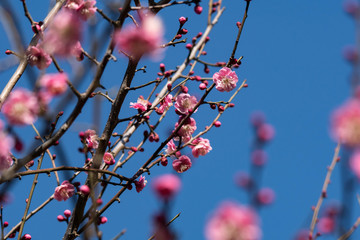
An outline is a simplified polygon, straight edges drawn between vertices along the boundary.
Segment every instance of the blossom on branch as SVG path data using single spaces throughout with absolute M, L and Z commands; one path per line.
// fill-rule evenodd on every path
M 68 181 L 66 180 L 62 182 L 61 185 L 55 188 L 54 196 L 54 200 L 55 199 L 59 201 L 65 200 L 63 201 L 65 201 L 74 195 L 75 191 L 75 187 Z
M 68 77 L 66 73 L 56 73 L 54 74 L 45 74 L 40 80 L 40 85 L 43 89 L 47 93 L 51 96 L 57 96 L 63 94 L 67 89 L 67 85 Z
M 191 96 L 190 94 L 180 93 L 176 98 L 175 107 L 178 112 L 185 115 L 190 113 L 194 108 L 198 102 L 195 96 Z
M 39 44 L 35 46 L 31 46 L 26 50 L 26 54 L 27 60 L 31 66 L 36 66 L 41 70 L 46 69 L 52 62 L 52 60 L 50 56 L 45 50 L 41 48 Z
M 151 103 L 142 96 L 138 96 L 140 97 L 138 98 L 136 103 L 130 102 L 130 108 L 132 108 L 136 109 L 140 112 L 145 112 L 150 106 L 151 108 Z
M 156 109 L 156 113 L 161 114 L 162 114 L 170 108 L 173 104 L 172 100 L 173 96 L 170 94 L 168 94 L 160 103 L 160 107 Z
M 103 157 L 103 162 L 104 160 L 105 164 L 109 165 L 113 165 L 115 162 L 115 160 L 113 154 L 109 152 L 106 152 Z
M 213 76 L 213 80 L 216 86 L 216 89 L 222 92 L 224 91 L 229 92 L 235 88 L 238 81 L 238 77 L 234 71 L 231 71 L 231 69 L 227 67 L 223 67 L 220 71 L 215 73 Z
M 97 9 L 95 6 L 96 2 L 96 1 L 91 0 L 87 1 L 81 0 L 68 0 L 65 6 L 66 8 L 74 10 L 75 12 L 79 14 L 79 15 L 83 20 L 87 20 L 94 15 Z
M 38 101 L 36 96 L 31 92 L 25 89 L 17 89 L 12 91 L 3 106 L 2 111 L 5 116 L 10 124 L 19 125 L 28 125 L 33 123 L 37 118 L 38 114 L 40 110 Z
M 6 134 L 3 128 L 3 123 L 4 122 L 0 121 L 0 171 L 3 170 L 7 169 L 12 165 L 13 161 L 10 153 L 11 149 L 14 145 L 14 139 L 7 134 Z
M 225 202 L 218 208 L 213 216 L 209 220 L 206 226 L 205 233 L 207 240 L 259 240 L 262 234 L 260 229 L 259 224 L 258 218 L 255 212 L 247 207 L 231 202 Z
M 184 123 L 177 133 L 178 136 L 180 136 L 173 139 L 178 140 L 179 140 L 179 137 L 181 137 L 181 141 L 184 142 L 188 142 L 191 138 L 192 135 L 197 128 L 196 125 L 196 121 L 192 118 L 188 118 Z M 180 122 L 181 122 L 183 118 L 180 117 L 179 121 L 175 124 L 175 128 L 177 128 Z
M 95 130 L 94 130 L 89 129 L 85 131 L 84 137 L 86 141 L 87 147 L 90 148 L 94 149 L 98 148 L 98 136 L 96 134 Z
M 138 193 L 142 191 L 145 187 L 147 183 L 147 179 L 146 181 L 144 176 L 140 176 L 139 180 L 135 180 L 134 182 L 136 189 L 136 190 Z
M 194 157 L 198 158 L 201 154 L 201 156 L 205 156 L 208 152 L 212 150 L 212 148 L 208 139 L 205 139 L 200 137 L 193 140 L 192 143 L 192 144 L 196 146 L 194 146 L 190 145 L 191 150 L 192 148 L 192 153 Z
M 174 170 L 179 173 L 182 173 L 186 171 L 190 168 L 191 168 L 192 164 L 192 163 L 189 157 L 185 155 L 183 155 L 178 158 L 179 159 L 174 160 L 172 165 Z

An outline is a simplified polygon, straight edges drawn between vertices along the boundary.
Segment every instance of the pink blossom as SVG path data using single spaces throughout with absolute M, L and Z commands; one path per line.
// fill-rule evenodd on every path
M 66 73 L 56 73 L 54 74 L 45 74 L 40 80 L 40 86 L 48 93 L 52 96 L 57 96 L 62 94 L 66 91 L 67 87 L 67 85 L 68 77 Z
M 177 133 L 181 138 L 182 142 L 188 142 L 191 138 L 192 135 L 197 128 L 196 125 L 196 121 L 192 118 L 188 118 L 185 122 L 183 126 L 181 127 Z M 175 124 L 175 128 L 177 128 L 179 124 L 182 120 L 182 118 L 180 118 L 178 122 Z M 180 139 L 177 137 L 178 138 L 173 138 L 176 140 Z
M 112 165 L 116 162 L 115 161 L 113 154 L 109 152 L 106 152 L 103 157 L 103 161 L 108 165 Z
M 173 96 L 170 94 L 168 94 L 160 103 L 160 107 L 155 111 L 159 114 L 161 114 L 168 110 L 173 104 L 172 100 Z
M 10 153 L 6 154 L 8 155 L 0 155 L 0 172 L 1 170 L 5 170 L 9 168 L 10 168 L 13 162 L 13 160 L 11 156 L 10 157 Z
M 274 202 L 275 196 L 275 195 L 274 191 L 270 188 L 263 188 L 259 190 L 256 197 L 258 202 L 263 205 L 268 205 Z
M 147 183 L 147 179 L 146 181 L 144 176 L 140 176 L 139 180 L 135 180 L 134 182 L 136 189 L 136 190 L 138 193 L 142 191 L 145 187 Z
M 88 0 L 90 1 L 85 1 L 81 4 L 77 10 L 80 14 L 80 16 L 83 20 L 87 20 L 95 15 L 95 13 L 97 10 L 98 9 L 94 6 L 96 3 L 96 1 Z
M 44 39 L 42 44 L 44 49 L 51 54 L 56 54 L 65 57 L 71 55 L 78 42 L 80 41 L 82 32 L 82 24 L 80 19 L 76 13 L 67 9 L 63 9 L 58 13 L 50 24 L 47 31 L 44 35 Z
M 10 154 L 11 149 L 14 145 L 14 141 L 12 137 L 11 137 L 3 131 L 3 124 L 1 120 L 0 123 L 0 170 L 4 170 L 9 168 L 12 164 L 13 161 Z
M 223 67 L 220 71 L 215 73 L 213 76 L 213 80 L 216 85 L 216 89 L 220 91 L 221 92 L 225 91 L 228 92 L 234 89 L 235 88 L 238 81 L 238 77 L 234 71 L 231 71 L 231 69 L 227 67 Z
M 85 0 L 68 0 L 66 3 L 65 8 L 67 8 L 73 10 L 77 10 L 84 1 Z
M 193 111 L 193 110 L 197 103 L 198 102 L 195 96 L 191 96 L 190 94 L 180 93 L 176 98 L 175 107 L 179 113 L 180 112 L 182 114 L 187 114 Z
M 160 18 L 154 15 L 148 14 L 147 15 L 141 14 L 140 17 L 141 17 L 140 26 L 136 27 L 133 25 L 127 26 L 121 30 L 117 31 L 115 35 L 115 42 L 120 50 L 136 58 L 137 58 L 143 55 L 150 55 L 153 57 L 157 57 L 159 54 L 159 48 L 163 41 L 163 37 L 164 33 L 163 26 L 162 22 Z
M 351 15 L 356 16 L 359 12 L 360 6 L 358 1 L 356 0 L 347 0 L 345 1 L 344 2 L 344 6 L 343 4 L 344 8 L 345 12 L 346 12 Z
M 138 109 L 141 112 L 143 112 L 147 110 L 151 105 L 151 103 L 147 100 L 142 97 L 144 96 L 140 96 L 137 101 L 136 103 L 130 102 L 130 108 Z
M 46 53 L 39 45 L 33 46 L 31 46 L 27 49 L 26 54 L 27 60 L 31 66 L 36 66 L 41 70 L 46 69 L 52 62 L 52 60 L 49 54 Z
M 153 183 L 153 188 L 156 194 L 161 198 L 165 200 L 167 200 L 173 197 L 179 190 L 181 186 L 181 183 L 180 178 L 173 174 L 165 174 L 156 178 Z
M 77 42 L 73 47 L 71 51 L 71 55 L 75 56 L 78 61 L 82 61 L 84 57 L 82 47 L 80 42 L 78 40 Z
M 259 240 L 262 234 L 259 226 L 259 222 L 256 213 L 247 207 L 231 202 L 226 202 L 221 204 L 214 214 L 207 223 L 205 231 L 206 239 L 211 240 Z
M 254 165 L 259 166 L 259 167 L 264 165 L 266 163 L 268 155 L 267 157 L 267 155 L 265 151 L 261 149 L 256 149 L 258 150 L 254 150 L 251 154 L 251 160 Z
M 192 144 L 196 145 L 194 146 L 190 145 L 190 148 L 192 148 L 192 153 L 195 158 L 198 158 L 201 154 L 201 156 L 205 156 L 208 152 L 212 150 L 212 148 L 208 139 L 206 139 L 199 137 L 201 138 L 197 138 L 192 141 Z
M 257 136 L 259 140 L 264 142 L 272 140 L 275 134 L 275 131 L 272 125 L 268 124 L 263 124 L 259 126 L 257 130 Z
M 38 101 L 35 95 L 31 92 L 27 90 L 23 89 L 17 89 L 12 91 L 3 106 L 2 111 L 8 120 L 10 124 L 21 125 L 26 125 L 31 124 L 35 121 L 40 110 Z
M 65 201 L 74 195 L 75 191 L 75 187 L 68 181 L 66 180 L 62 182 L 61 185 L 55 188 L 54 197 L 56 200 L 60 201 L 64 200 Z
M 98 148 L 98 136 L 96 134 L 95 130 L 93 130 L 89 129 L 85 131 L 84 137 L 86 140 L 86 141 L 88 148 L 92 148 L 94 149 Z
M 342 106 L 335 110 L 333 114 L 332 113 L 331 129 L 333 137 L 338 141 L 350 147 L 360 146 L 360 103 L 357 99 L 352 99 L 347 102 Z
M 168 154 L 174 153 L 175 152 L 177 148 L 173 140 L 172 139 L 167 143 L 167 147 L 166 152 Z
M 360 150 L 358 150 L 354 152 L 351 157 L 349 161 L 350 168 L 354 173 L 357 177 L 359 180 L 360 178 Z
M 333 232 L 334 232 L 336 226 L 335 219 L 331 217 L 327 217 L 321 217 L 317 225 L 319 232 L 323 234 L 329 234 Z
M 190 158 L 185 155 L 183 155 L 176 159 L 174 160 L 172 165 L 174 170 L 179 173 L 182 173 L 188 170 L 192 166 L 192 162 L 191 162 Z

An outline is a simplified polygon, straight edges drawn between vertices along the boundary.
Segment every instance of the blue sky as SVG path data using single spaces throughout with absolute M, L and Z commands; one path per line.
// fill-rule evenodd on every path
M 173 216 L 181 211 L 181 217 L 172 225 L 182 239 L 204 239 L 203 234 L 206 219 L 221 201 L 231 199 L 246 205 L 248 197 L 232 182 L 236 172 L 249 170 L 250 147 L 253 137 L 249 119 L 252 112 L 260 110 L 266 114 L 267 120 L 277 129 L 275 138 L 266 149 L 270 158 L 263 175 L 263 185 L 274 189 L 276 193 L 275 204 L 261 210 L 263 239 L 291 239 L 299 229 L 310 225 L 311 206 L 316 204 L 326 172 L 326 167 L 330 163 L 336 143 L 329 137 L 329 121 L 332 111 L 347 99 L 350 91 L 349 82 L 351 68 L 342 58 L 342 47 L 355 42 L 355 28 L 351 18 L 342 11 L 342 1 L 329 0 L 305 1 L 295 0 L 291 1 L 281 0 L 265 1 L 253 0 L 238 50 L 238 56 L 244 56 L 241 67 L 236 70 L 240 80 L 247 79 L 249 87 L 241 91 L 235 100 L 236 107 L 225 112 L 221 118 L 222 126 L 211 131 L 207 136 L 213 148 L 209 154 L 196 160 L 192 168 L 181 175 L 183 186 L 172 207 Z M 121 203 L 113 205 L 105 215 L 109 219 L 108 223 L 101 226 L 105 239 L 110 239 L 123 229 L 127 228 L 126 239 L 146 239 L 151 230 L 151 217 L 161 206 L 152 192 L 150 186 L 139 194 L 134 191 L 126 192 L 121 198 Z M 224 1 L 225 12 L 211 34 L 211 39 L 205 50 L 209 53 L 203 60 L 209 62 L 226 61 L 231 52 L 236 33 L 236 22 L 242 18 L 245 1 Z M 29 232 L 35 239 L 43 239 L 44 234 L 59 239 L 65 229 L 65 224 L 56 222 L 56 216 L 71 207 L 70 202 L 52 202 L 42 215 L 35 216 L 26 226 L 25 232 Z M 206 16 L 193 14 L 193 6 L 180 6 L 166 9 L 160 13 L 167 27 L 166 39 L 170 40 L 177 27 L 177 19 L 181 16 L 190 17 L 185 26 L 189 31 L 189 39 L 205 29 Z M 5 207 L 4 216 L 9 218 L 10 225 L 18 221 L 25 207 L 24 200 L 28 192 L 31 176 L 12 189 L 15 202 Z M 70 146 L 65 147 L 68 158 L 73 162 L 80 156 L 75 149 L 81 145 L 76 137 L 78 131 L 86 129 L 88 120 L 94 112 L 92 103 L 65 137 L 65 142 L 71 142 Z M 118 55 L 118 63 L 111 63 L 103 78 L 105 87 L 120 86 L 123 59 Z M 180 45 L 173 49 L 168 49 L 163 60 L 170 69 L 181 64 L 187 53 Z M 38 194 L 34 202 L 35 206 L 51 195 L 56 182 L 43 175 L 37 188 Z M 145 60 L 138 65 L 147 65 L 148 75 L 137 75 L 135 84 L 155 78 L 159 62 L 155 63 Z M 339 169 L 335 169 L 328 195 L 330 199 L 340 199 L 341 194 L 340 187 Z M 29 2 L 29 11 L 39 20 L 45 16 L 48 8 L 36 0 Z M 20 2 L 11 2 L 15 7 L 28 43 L 31 36 L 28 23 L 22 15 Z M 211 120 L 206 119 L 209 109 L 200 109 L 196 116 L 197 121 L 204 126 Z M 149 184 L 154 176 L 173 171 L 170 166 L 155 168 L 148 178 Z M 15 69 L 11 68 L 6 72 L 0 72 L 0 87 L 4 85 Z M 101 124 L 105 123 L 109 108 L 104 103 L 102 110 L 94 113 L 101 116 Z M 11 47 L 3 33 L 0 38 L 0 53 Z M 151 153 L 146 151 L 129 165 L 129 169 L 137 167 L 143 158 Z M 25 136 L 33 136 L 29 127 L 16 129 Z M 170 116 L 166 123 L 168 128 L 172 128 L 177 118 Z M 199 93 L 197 86 L 191 85 L 189 93 Z M 128 95 L 127 102 L 134 102 L 137 94 Z M 230 95 L 215 93 L 212 97 L 219 99 Z M 28 81 L 23 80 L 19 85 L 29 87 Z M 354 206 L 354 216 L 359 214 L 358 206 Z M 65 68 L 71 71 L 71 65 L 64 62 Z M 124 106 L 123 117 L 130 111 Z M 206 9 L 207 0 L 200 4 Z M 158 134 L 165 136 L 165 128 Z M 217 69 L 211 69 L 210 77 Z M 7 59 L 3 53 L 0 59 Z M 199 67 L 198 74 L 204 74 Z M 97 15 L 98 21 L 104 21 Z

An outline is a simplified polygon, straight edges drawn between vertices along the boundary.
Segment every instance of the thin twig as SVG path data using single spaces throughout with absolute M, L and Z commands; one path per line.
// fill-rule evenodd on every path
M 166 225 L 166 228 L 168 226 L 180 216 L 181 212 L 179 213 L 169 221 Z M 155 233 L 155 234 L 151 236 L 148 240 L 153 240 L 155 238 L 157 233 Z

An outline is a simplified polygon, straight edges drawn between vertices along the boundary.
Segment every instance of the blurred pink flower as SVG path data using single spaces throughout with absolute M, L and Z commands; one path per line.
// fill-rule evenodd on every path
M 92 148 L 94 149 L 98 148 L 98 136 L 96 134 L 95 130 L 94 130 L 89 129 L 85 131 L 85 133 L 84 137 L 86 140 L 86 141 L 88 148 Z
M 206 226 L 205 233 L 207 240 L 259 240 L 262 234 L 259 225 L 259 221 L 257 216 L 255 212 L 248 208 L 244 206 L 231 202 L 222 203 L 213 216 L 211 217 Z
M 268 205 L 273 203 L 275 198 L 275 194 L 273 190 L 270 188 L 263 188 L 259 190 L 256 197 L 258 202 L 259 203 L 263 205 Z
M 259 140 L 264 142 L 272 140 L 275 134 L 275 131 L 273 126 L 269 124 L 262 124 L 258 127 L 257 132 L 257 136 Z
M 356 16 L 358 13 L 359 15 L 360 6 L 359 2 L 356 0 L 345 0 L 344 3 L 344 11 L 351 15 Z
M 339 141 L 344 144 L 350 147 L 360 146 L 360 104 L 359 100 L 353 99 L 347 101 L 344 105 L 335 110 L 332 115 L 331 122 L 331 130 L 332 134 L 336 141 Z
M 106 152 L 103 157 L 103 161 L 108 165 L 112 165 L 116 162 L 115 161 L 113 154 L 109 152 Z
M 131 55 L 136 58 L 137 58 L 143 55 L 150 55 L 155 58 L 159 55 L 160 50 L 160 46 L 163 42 L 164 28 L 161 19 L 158 17 L 149 13 L 147 15 L 143 14 L 140 15 L 140 27 L 131 26 L 127 26 L 121 30 L 117 31 L 115 34 L 115 42 L 119 49 L 127 54 Z
M 158 177 L 154 180 L 152 185 L 155 192 L 159 197 L 165 200 L 167 200 L 173 197 L 179 190 L 181 186 L 181 183 L 180 178 L 173 174 L 165 174 Z
M 331 217 L 321 217 L 318 222 L 317 225 L 318 231 L 322 234 L 329 234 L 333 232 L 334 232 L 335 228 L 336 228 L 335 219 Z
M 75 190 L 74 186 L 68 181 L 66 180 L 62 182 L 61 185 L 55 188 L 54 197 L 56 200 L 60 201 L 64 200 L 65 201 L 74 195 L 75 191 Z
M 41 70 L 46 69 L 52 62 L 52 60 L 49 54 L 44 51 L 39 45 L 33 46 L 31 46 L 27 49 L 26 54 L 27 60 L 31 66 L 36 66 Z
M 205 156 L 208 152 L 212 150 L 212 148 L 208 139 L 205 139 L 200 137 L 195 139 L 192 142 L 192 144 L 195 144 L 195 146 L 190 145 L 190 148 L 192 148 L 192 152 L 193 156 L 197 158 L 201 155 L 201 156 Z
M 95 15 L 97 8 L 95 7 L 96 1 L 92 0 L 88 0 L 90 1 L 85 1 L 81 4 L 77 10 L 79 12 L 80 16 L 83 20 L 87 20 Z
M 25 89 L 17 89 L 12 91 L 3 106 L 2 111 L 5 116 L 10 124 L 19 125 L 27 125 L 31 124 L 35 121 L 40 110 L 37 98 L 33 93 Z
M 52 54 L 56 54 L 61 56 L 66 57 L 72 54 L 78 43 L 81 39 L 82 31 L 82 23 L 78 15 L 71 11 L 67 9 L 63 9 L 57 14 L 50 24 L 47 31 L 44 35 L 42 46 L 48 53 Z
M 191 96 L 190 94 L 182 93 L 176 97 L 176 99 L 175 106 L 176 110 L 182 114 L 187 114 L 191 111 L 193 110 L 197 103 L 198 102 L 195 96 Z
M 138 193 L 142 191 L 145 187 L 147 183 L 147 179 L 146 181 L 144 176 L 140 176 L 139 180 L 135 180 L 134 182 L 136 189 L 136 190 Z
M 186 143 L 187 142 L 190 140 L 192 135 L 197 128 L 196 125 L 196 121 L 192 118 L 188 118 L 181 128 L 179 130 L 177 133 L 181 138 L 182 142 Z M 179 124 L 182 120 L 182 118 L 180 118 L 178 122 L 175 124 L 175 128 L 177 128 Z M 175 140 L 179 140 L 179 137 L 176 137 Z
M 188 170 L 192 166 L 192 162 L 191 162 L 190 158 L 185 155 L 183 155 L 176 159 L 174 160 L 172 165 L 174 170 L 179 173 L 182 173 Z
M 358 150 L 354 152 L 350 158 L 349 162 L 350 168 L 354 173 L 357 177 L 359 180 L 360 178 L 360 150 Z
M 66 73 L 57 73 L 53 74 L 44 74 L 40 80 L 40 86 L 48 93 L 52 96 L 57 96 L 62 94 L 66 91 L 67 87 L 67 85 L 68 77 Z
M 225 91 L 228 92 L 234 89 L 235 88 L 238 81 L 238 77 L 234 71 L 231 71 L 231 69 L 227 67 L 223 67 L 220 71 L 215 73 L 213 76 L 213 80 L 216 85 L 216 89 L 220 91 L 221 92 Z
M 254 150 L 251 154 L 251 160 L 254 165 L 259 167 L 263 166 L 266 162 L 268 157 L 265 151 L 261 149 L 256 149 L 258 150 Z
M 151 103 L 142 96 L 138 96 L 140 97 L 138 98 L 136 103 L 130 102 L 130 108 L 138 109 L 141 112 L 143 112 L 147 110 L 151 105 Z
M 0 119 L 0 170 L 4 170 L 9 168 L 12 164 L 13 160 L 12 160 L 10 152 L 11 150 L 14 146 L 14 139 L 7 134 L 3 131 L 3 123 Z

